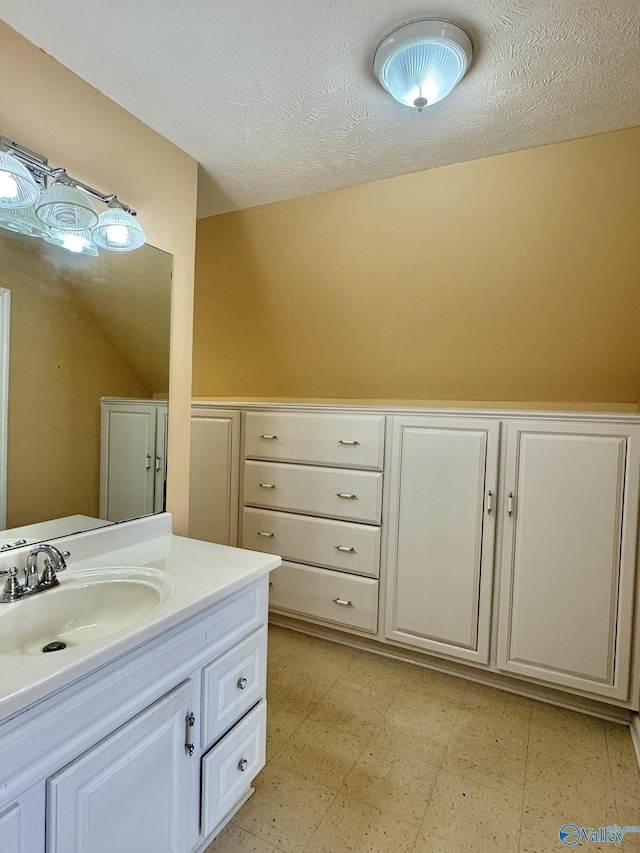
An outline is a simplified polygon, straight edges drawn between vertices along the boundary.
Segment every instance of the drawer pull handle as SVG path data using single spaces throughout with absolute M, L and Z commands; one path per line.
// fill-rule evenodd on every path
M 259 438 L 266 440 L 277 440 L 278 436 L 277 435 L 263 434 Z
M 274 533 L 270 532 L 260 531 L 259 530 L 258 535 L 267 538 L 272 538 L 274 537 Z
M 339 545 L 335 546 L 335 549 L 341 552 L 352 553 L 356 553 L 356 549 L 354 547 Z
M 265 483 L 259 483 L 260 488 L 271 489 L 276 489 L 276 485 L 275 484 Z
M 360 442 L 356 440 L 339 440 L 339 444 L 340 444 L 344 446 L 359 446 Z
M 338 598 L 334 599 L 333 598 L 334 603 L 339 604 L 337 605 L 348 607 L 352 607 L 353 605 L 351 601 Z
M 493 507 L 493 493 L 490 489 L 488 492 L 487 499 L 487 515 L 491 515 Z
M 514 496 L 513 492 L 509 492 L 508 499 L 508 516 L 512 518 L 514 511 Z
M 185 751 L 188 756 L 192 757 L 195 750 L 195 746 L 193 740 L 193 730 L 195 726 L 195 715 L 193 712 L 189 712 L 185 718 L 186 735 L 185 738 Z
M 238 765 L 238 769 L 242 772 L 243 772 L 247 769 L 248 765 L 248 760 L 244 758 L 239 761 Z
M 357 495 L 356 494 L 344 493 L 337 493 L 337 497 L 344 499 L 353 500 L 357 499 Z
M 237 684 L 237 688 L 240 690 L 244 690 L 247 686 L 248 682 L 246 677 L 242 677 L 238 680 Z

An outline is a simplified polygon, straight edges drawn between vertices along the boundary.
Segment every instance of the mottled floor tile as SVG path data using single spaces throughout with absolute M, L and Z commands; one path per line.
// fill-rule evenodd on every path
M 560 758 L 530 750 L 528 754 L 522 824 L 524 828 L 541 832 L 556 831 L 565 823 L 572 823 L 581 826 L 605 826 L 615 823 L 617 817 L 613 789 L 610 774 L 587 769 L 582 765 L 571 763 Z
M 335 798 L 335 793 L 284 768 L 269 764 L 255 780 L 255 792 L 233 819 L 233 823 L 265 841 L 288 853 L 301 853 Z
M 362 738 L 367 739 L 373 735 L 391 701 L 389 697 L 363 693 L 340 680 L 332 687 L 310 714 L 310 719 L 329 725 Z
M 306 853 L 411 853 L 417 836 L 418 828 L 361 802 L 339 794 L 313 836 L 306 849 Z
M 610 767 L 614 789 L 621 789 L 627 792 L 631 797 L 640 798 L 640 772 L 635 752 L 628 727 L 605 721 L 604 725 L 608 751 Z
M 277 848 L 263 840 L 230 822 L 225 828 L 217 837 L 206 849 L 205 853 L 275 853 Z
M 438 775 L 422 826 L 423 831 L 447 840 L 455 836 L 455 842 L 471 851 L 479 853 L 518 853 L 522 796 L 521 791 L 506 792 L 485 786 L 460 775 L 442 769 Z
M 529 739 L 529 747 L 538 752 L 544 752 L 549 755 L 583 765 L 590 770 L 609 772 L 609 762 L 603 720 L 595 717 L 547 704 L 536 702 L 532 708 Z
M 299 647 L 296 632 L 276 626 L 270 625 L 268 632 L 268 665 L 273 666 L 296 657 L 299 652 Z
M 329 690 L 336 680 L 335 674 L 321 670 L 316 671 L 301 666 L 298 659 L 294 659 L 276 669 L 272 669 L 268 674 L 267 693 L 268 702 L 275 705 L 306 717 Z
M 466 723 L 456 724 L 443 759 L 443 768 L 468 777 L 488 786 L 508 790 L 524 786 L 527 751 L 524 745 L 505 738 L 500 738 L 486 732 L 479 726 L 472 730 Z
M 451 828 L 450 837 L 446 839 L 427 833 L 421 831 L 418 836 L 412 853 L 469 853 L 469 849 L 456 844 L 457 832 L 455 828 Z
M 367 749 L 360 757 L 345 781 L 340 793 L 392 814 L 403 821 L 420 827 L 437 774 L 437 768 L 385 749 Z
M 352 735 L 307 719 L 301 725 L 276 755 L 272 762 L 326 787 L 338 791 L 364 749 L 365 741 Z
M 305 717 L 283 708 L 281 708 L 274 704 L 269 704 L 267 712 L 267 761 L 271 760 L 278 751 L 304 721 Z
M 532 702 L 527 698 L 476 683 L 470 683 L 462 701 L 459 723 L 467 725 L 473 731 L 481 730 L 496 737 L 509 739 L 525 745 L 528 741 Z
M 434 698 L 460 705 L 469 683 L 463 679 L 436 671 L 420 667 L 413 667 L 408 674 L 394 697 L 394 702 L 417 710 L 422 710 L 424 706 Z
M 380 726 L 376 731 L 368 745 L 372 749 L 386 748 L 418 760 L 439 767 L 454 727 L 458 710 L 457 706 L 446 702 L 433 700 L 423 711 L 417 711 L 392 702 L 381 721 Z
M 363 693 L 384 698 L 392 699 L 400 687 L 411 667 L 407 664 L 380 656 L 368 653 L 361 653 L 340 677 L 340 683 L 358 690 Z

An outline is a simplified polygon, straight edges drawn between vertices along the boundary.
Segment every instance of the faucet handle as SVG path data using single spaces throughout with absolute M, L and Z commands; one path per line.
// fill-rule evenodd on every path
M 0 574 L 6 574 L 10 576 L 5 583 L 2 593 L 0 595 L 0 601 L 5 602 L 16 601 L 20 596 L 22 591 L 17 577 L 19 569 L 14 566 L 7 571 L 1 571 Z

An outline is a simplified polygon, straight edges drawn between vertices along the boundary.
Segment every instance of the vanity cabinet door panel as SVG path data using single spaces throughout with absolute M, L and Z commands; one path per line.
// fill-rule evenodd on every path
M 0 807 L 0 853 L 42 853 L 44 846 L 45 830 L 44 807 L 44 783 L 42 783 L 20 797 L 17 801 L 6 807 Z
M 100 517 L 106 520 L 117 521 L 140 517 L 154 512 L 156 453 L 156 420 L 157 406 L 152 404 L 131 406 L 120 404 L 103 405 L 102 422 L 101 496 Z
M 47 781 L 47 853 L 140 853 L 147 850 L 156 853 L 184 853 L 188 848 L 191 761 L 197 760 L 188 756 L 185 750 L 185 719 L 192 706 L 192 682 L 186 681 L 85 753 Z
M 482 663 L 488 663 L 489 647 L 500 422 L 475 419 L 397 418 L 393 421 L 385 634 L 388 639 L 428 651 Z
M 550 683 L 622 700 L 628 697 L 631 654 L 640 454 L 640 426 L 574 422 L 514 421 L 507 426 L 506 492 L 499 628 L 498 665 L 503 670 Z
M 215 411 L 207 414 L 194 409 L 191 424 L 190 502 L 189 507 L 189 537 L 225 545 L 237 546 L 240 416 L 239 412 Z

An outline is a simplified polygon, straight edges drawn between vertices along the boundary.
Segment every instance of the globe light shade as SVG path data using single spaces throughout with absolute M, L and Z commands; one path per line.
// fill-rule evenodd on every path
M 48 242 L 60 246 L 73 253 L 95 256 L 99 256 L 99 251 L 93 241 L 91 232 L 89 230 L 79 231 L 68 231 L 60 229 L 52 228 L 44 239 Z
M 50 228 L 56 228 L 67 231 L 79 231 L 90 230 L 98 222 L 98 215 L 87 196 L 75 186 L 66 182 L 56 180 L 41 196 L 36 207 L 36 212 L 39 219 Z
M 92 237 L 95 244 L 110 251 L 121 252 L 131 251 L 144 245 L 146 241 L 145 233 L 132 214 L 117 206 L 110 206 L 98 217 L 98 224 L 92 229 Z
M 16 157 L 5 151 L 0 151 L 0 209 L 19 209 L 29 207 L 36 203 L 41 194 L 41 190 L 28 170 Z
M 49 233 L 47 227 L 37 218 L 34 207 L 25 208 L 5 209 L 0 208 L 0 227 L 25 235 L 40 237 L 44 237 Z
M 374 70 L 382 86 L 401 104 L 420 110 L 436 103 L 446 97 L 465 74 L 472 60 L 472 43 L 467 33 L 454 23 L 433 19 L 424 19 L 402 25 L 387 35 L 377 47 L 374 57 Z

